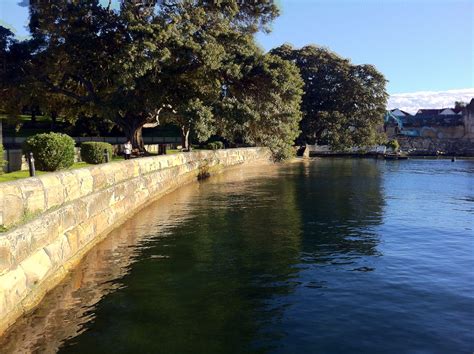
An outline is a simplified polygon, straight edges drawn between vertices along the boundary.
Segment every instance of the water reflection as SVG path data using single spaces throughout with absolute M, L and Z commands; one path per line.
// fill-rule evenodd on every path
M 18 321 L 14 327 L 5 336 L 0 339 L 0 353 L 7 353 L 55 353 L 66 339 L 74 337 L 85 330 L 85 324 L 94 320 L 95 316 L 94 309 L 97 304 L 103 297 L 112 292 L 123 287 L 120 279 L 130 271 L 130 266 L 140 255 L 140 249 L 136 246 L 146 242 L 147 238 L 155 236 L 157 227 L 162 226 L 160 236 L 166 236 L 170 227 L 186 220 L 186 213 L 181 210 L 178 205 L 185 202 L 197 189 L 198 185 L 192 185 L 182 188 L 178 193 L 162 198 L 160 203 L 156 203 L 153 208 L 148 208 L 141 211 L 139 216 L 131 219 L 110 234 L 108 238 L 91 250 L 85 257 L 81 263 L 60 285 L 47 295 L 41 305 L 31 313 Z
M 469 318 L 460 315 L 471 298 L 465 297 L 467 280 L 457 281 L 449 267 L 456 258 L 459 264 L 473 265 L 466 251 L 459 253 L 456 240 L 467 237 L 461 233 L 468 227 L 464 214 L 457 212 L 455 217 L 462 230 L 444 220 L 444 227 L 452 231 L 443 246 L 438 239 L 429 239 L 423 231 L 410 229 L 414 222 L 422 223 L 411 210 L 425 206 L 422 202 L 413 203 L 404 193 L 412 185 L 416 189 L 428 183 L 413 176 L 421 167 L 417 164 L 397 165 L 368 160 L 321 159 L 290 164 L 238 169 L 180 189 L 148 207 L 128 221 L 94 249 L 76 271 L 46 298 L 41 307 L 18 323 L 0 345 L 0 352 L 129 353 L 145 352 L 174 353 L 354 352 L 361 348 L 366 352 L 386 351 L 386 335 L 392 338 L 393 353 L 407 348 L 425 351 L 446 328 L 444 320 L 457 318 L 458 327 L 451 325 L 463 342 Z M 444 299 L 455 296 L 438 290 L 439 279 L 428 281 L 434 272 L 428 257 L 420 257 L 420 249 L 433 252 L 436 265 L 443 264 L 448 270 L 442 281 L 457 289 L 454 312 L 444 306 Z M 448 213 L 448 209 L 439 207 L 447 199 L 434 194 L 430 189 L 432 213 Z M 430 318 L 431 332 L 424 331 L 424 319 L 436 313 L 435 308 L 449 314 L 443 321 Z M 447 198 L 460 198 L 473 191 L 462 187 L 466 180 L 466 174 L 457 183 L 461 188 Z M 444 349 L 466 348 L 454 342 L 452 335 L 444 341 Z M 438 254 L 441 246 L 449 256 L 445 259 Z M 465 201 L 461 206 L 465 210 L 469 202 Z
M 380 252 L 376 249 L 379 239 L 375 227 L 383 222 L 383 208 L 385 204 L 382 183 L 382 173 L 376 160 L 324 159 L 317 162 L 307 162 L 301 167 L 307 177 L 302 179 L 296 183 L 298 190 L 295 194 L 298 196 L 304 222 L 303 261 L 316 264 L 325 263 L 344 265 L 352 264 L 352 259 L 364 256 L 377 256 Z

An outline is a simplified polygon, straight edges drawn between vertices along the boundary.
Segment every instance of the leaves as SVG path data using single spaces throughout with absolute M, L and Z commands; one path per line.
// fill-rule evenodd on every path
M 311 143 L 329 144 L 338 149 L 343 149 L 355 146 L 369 146 L 379 143 L 382 139 L 376 130 L 382 125 L 388 95 L 385 90 L 386 79 L 372 65 L 356 65 L 325 48 L 313 46 L 307 46 L 300 49 L 295 49 L 286 44 L 271 51 L 272 53 L 295 63 L 300 70 L 304 83 L 304 93 L 302 105 L 303 117 L 301 124 L 302 133 L 299 139 L 300 143 Z

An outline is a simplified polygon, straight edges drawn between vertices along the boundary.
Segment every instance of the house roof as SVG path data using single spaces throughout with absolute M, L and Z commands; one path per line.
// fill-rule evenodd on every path
M 466 107 L 468 111 L 473 112 L 474 112 L 474 98 L 472 98 L 470 102 L 467 106 L 468 107 Z
M 419 109 L 415 116 L 417 117 L 422 116 L 432 116 L 437 115 L 444 109 Z
M 461 115 L 453 114 L 448 115 L 432 114 L 420 114 L 422 115 L 417 114 L 416 116 L 411 119 L 404 120 L 404 125 L 407 126 L 419 127 L 426 126 L 455 126 L 463 124 L 463 118 Z
M 411 114 L 405 111 L 398 108 L 396 108 L 389 111 L 392 112 L 392 113 L 397 110 L 403 113 L 407 116 L 411 116 Z

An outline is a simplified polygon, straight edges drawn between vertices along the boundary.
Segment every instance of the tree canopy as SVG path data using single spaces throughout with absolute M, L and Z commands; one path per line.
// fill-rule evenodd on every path
M 303 115 L 301 126 L 302 133 L 299 139 L 300 143 L 311 143 L 329 144 L 335 148 L 346 148 L 354 146 L 370 146 L 380 142 L 382 136 L 376 130 L 382 126 L 388 96 L 385 90 L 386 79 L 373 65 L 356 65 L 325 48 L 314 46 L 306 46 L 300 49 L 296 49 L 286 44 L 272 50 L 271 53 L 296 64 L 304 81 L 304 94 L 301 108 Z
M 118 8 L 99 0 L 75 0 L 51 2 L 32 0 L 29 5 L 31 38 L 18 42 L 9 30 L 0 26 L 0 51 L 2 66 L 0 89 L 1 109 L 13 115 L 26 105 L 37 107 L 53 116 L 60 114 L 73 120 L 79 117 L 93 117 L 118 125 L 135 147 L 143 151 L 142 128 L 147 125 L 170 123 L 179 125 L 182 135 L 182 146 L 188 149 L 190 136 L 202 143 L 215 135 L 231 144 L 267 145 L 279 159 L 292 155 L 294 141 L 328 143 L 335 147 L 368 146 L 378 141 L 377 126 L 381 124 L 387 97 L 384 78 L 372 65 L 355 65 L 324 48 L 309 46 L 297 50 L 286 44 L 265 54 L 256 44 L 254 36 L 258 31 L 267 31 L 279 12 L 274 0 L 241 1 L 237 0 L 121 0 Z
M 222 121 L 233 116 L 223 114 L 222 103 L 230 98 L 223 92 L 233 92 L 233 87 L 246 80 L 245 75 L 253 75 L 268 59 L 255 44 L 253 36 L 256 32 L 268 30 L 271 22 L 278 14 L 278 9 L 272 0 L 245 2 L 233 0 L 219 2 L 202 0 L 196 1 L 182 0 L 150 1 L 122 0 L 118 9 L 103 4 L 98 0 L 49 3 L 35 0 L 30 3 L 30 31 L 33 38 L 21 44 L 29 46 L 22 64 L 22 85 L 29 87 L 30 96 L 45 102 L 49 110 L 62 111 L 71 116 L 86 114 L 110 120 L 119 125 L 136 148 L 144 149 L 140 131 L 146 123 L 152 123 L 160 119 L 178 124 L 183 131 L 183 145 L 187 148 L 190 131 L 202 142 L 217 133 L 227 136 L 229 140 L 235 140 L 231 133 L 236 130 L 231 123 Z M 268 75 L 261 89 L 274 79 L 270 75 L 279 75 L 291 64 L 276 69 L 263 71 L 258 75 Z M 11 60 L 18 45 L 3 45 L 6 39 L 1 42 Z M 244 140 L 248 142 L 268 143 L 249 133 Z M 249 99 L 249 93 L 232 94 L 232 100 Z M 289 146 L 292 142 L 292 135 L 279 137 Z M 293 68 L 286 73 L 295 76 L 292 80 L 298 80 L 298 72 Z M 261 109 L 257 104 L 247 104 L 247 109 Z M 12 95 L 19 86 L 15 83 L 8 92 Z M 258 98 L 264 106 L 263 98 L 275 100 L 269 96 Z M 292 118 L 299 119 L 297 108 Z M 2 33 L 2 39 L 9 36 Z

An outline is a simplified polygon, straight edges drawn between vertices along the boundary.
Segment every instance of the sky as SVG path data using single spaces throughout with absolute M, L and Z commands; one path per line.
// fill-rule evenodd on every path
M 424 108 L 434 108 L 441 104 L 445 105 L 456 100 L 469 100 L 474 90 L 474 0 L 277 0 L 281 10 L 281 15 L 272 25 L 273 31 L 269 34 L 257 34 L 257 41 L 266 51 L 285 43 L 290 43 L 296 47 L 312 44 L 324 46 L 344 57 L 349 58 L 356 64 L 372 64 L 388 78 L 387 90 L 390 95 L 389 108 L 399 107 L 401 103 L 406 110 L 417 110 L 408 107 L 424 104 Z M 27 36 L 26 26 L 28 19 L 27 8 L 17 5 L 28 0 L 0 0 L 0 24 L 13 29 L 18 36 Z

